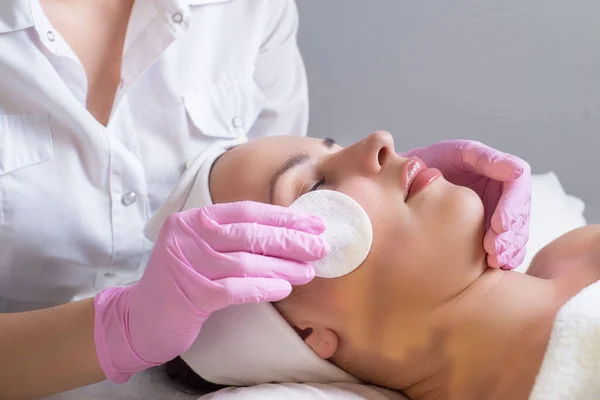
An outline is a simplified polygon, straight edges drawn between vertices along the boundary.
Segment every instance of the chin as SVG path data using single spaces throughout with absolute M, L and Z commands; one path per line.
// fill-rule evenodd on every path
M 468 251 L 464 255 L 475 253 L 485 256 L 485 252 L 483 248 L 483 240 L 485 232 L 484 210 L 482 202 L 478 195 L 470 189 L 465 187 L 459 186 L 444 182 L 444 190 L 440 192 L 436 206 L 435 218 L 438 223 L 438 229 L 442 231 L 437 233 L 441 235 L 441 241 L 451 248 L 459 249 L 463 248 Z
M 483 270 L 486 266 L 486 254 L 483 245 L 483 241 L 485 233 L 485 216 L 483 204 L 479 196 L 470 188 L 455 186 L 454 213 L 456 217 L 457 231 L 457 236 L 461 238 L 463 245 L 467 251 L 466 255 L 470 254 L 469 258 L 471 263 L 481 263 Z
M 463 227 L 483 227 L 484 221 L 484 211 L 483 204 L 480 198 L 472 189 L 462 186 L 455 185 L 442 178 L 437 186 L 432 186 L 430 194 L 432 198 L 429 209 L 436 208 L 436 213 L 440 213 L 444 215 L 447 224 L 453 225 L 457 224 Z
M 484 220 L 484 209 L 483 204 L 479 196 L 471 189 L 466 187 L 460 186 L 455 186 L 456 195 L 457 199 L 458 207 L 464 210 L 464 212 L 471 212 L 474 222 L 478 222 L 483 224 Z
M 452 185 L 451 195 L 447 199 L 452 212 L 455 215 L 456 223 L 461 225 L 463 229 L 467 228 L 468 231 L 475 232 L 483 232 L 485 222 L 484 215 L 484 209 L 483 204 L 479 196 L 472 190 L 466 187 Z

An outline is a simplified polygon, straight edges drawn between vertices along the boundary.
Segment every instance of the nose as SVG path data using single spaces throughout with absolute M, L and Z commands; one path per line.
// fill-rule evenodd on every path
M 375 174 L 381 171 L 385 164 L 392 158 L 395 153 L 393 137 L 388 131 L 375 131 L 355 145 L 360 145 L 360 155 L 358 160 L 365 172 Z

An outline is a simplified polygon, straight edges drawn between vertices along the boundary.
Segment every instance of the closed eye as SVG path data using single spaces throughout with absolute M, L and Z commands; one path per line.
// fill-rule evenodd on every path
M 325 177 L 323 176 L 322 178 L 311 187 L 310 192 L 317 190 L 317 189 L 325 183 Z

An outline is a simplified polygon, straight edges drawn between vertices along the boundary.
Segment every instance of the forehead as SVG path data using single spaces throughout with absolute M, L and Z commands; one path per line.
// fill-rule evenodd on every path
M 292 156 L 299 153 L 313 154 L 323 150 L 323 140 L 312 138 L 293 136 L 277 136 L 257 139 L 249 143 L 241 145 L 225 153 L 213 166 L 210 177 L 210 189 L 213 202 L 218 203 L 248 200 L 269 203 L 269 181 L 272 175 Z

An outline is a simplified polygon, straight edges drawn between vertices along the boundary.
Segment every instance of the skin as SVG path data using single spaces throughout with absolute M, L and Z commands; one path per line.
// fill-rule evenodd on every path
M 97 359 L 94 341 L 94 313 L 93 298 L 56 307 L 35 311 L 0 315 L 0 399 L 34 399 L 49 394 L 56 393 L 93 383 L 106 379 Z
M 103 125 L 107 126 L 113 105 L 116 91 L 120 81 L 123 49 L 129 19 L 134 0 L 108 0 L 98 1 L 76 0 L 40 0 L 43 10 L 56 30 L 60 33 L 76 55 L 83 66 L 87 77 L 88 89 L 86 107 L 92 116 Z
M 533 262 L 528 275 L 487 268 L 483 246 L 483 209 L 479 197 L 469 189 L 452 185 L 441 178 L 405 201 L 402 183 L 402 167 L 406 160 L 395 153 L 392 137 L 388 132 L 379 131 L 344 149 L 318 139 L 295 137 L 264 138 L 235 148 L 224 154 L 213 166 L 210 180 L 211 196 L 215 203 L 248 200 L 287 206 L 324 179 L 319 189 L 337 190 L 355 199 L 365 210 L 372 221 L 374 236 L 371 252 L 363 264 L 350 274 L 336 279 L 316 278 L 307 285 L 295 287 L 291 296 L 275 305 L 279 311 L 318 355 L 331 361 L 364 381 L 402 391 L 413 399 L 445 398 L 450 399 L 526 399 L 531 390 L 545 351 L 556 312 L 569 298 L 599 278 L 598 227 L 592 226 L 567 234 L 541 251 Z M 274 173 L 298 154 L 307 154 L 307 161 L 290 169 L 279 178 L 274 190 L 269 187 Z

